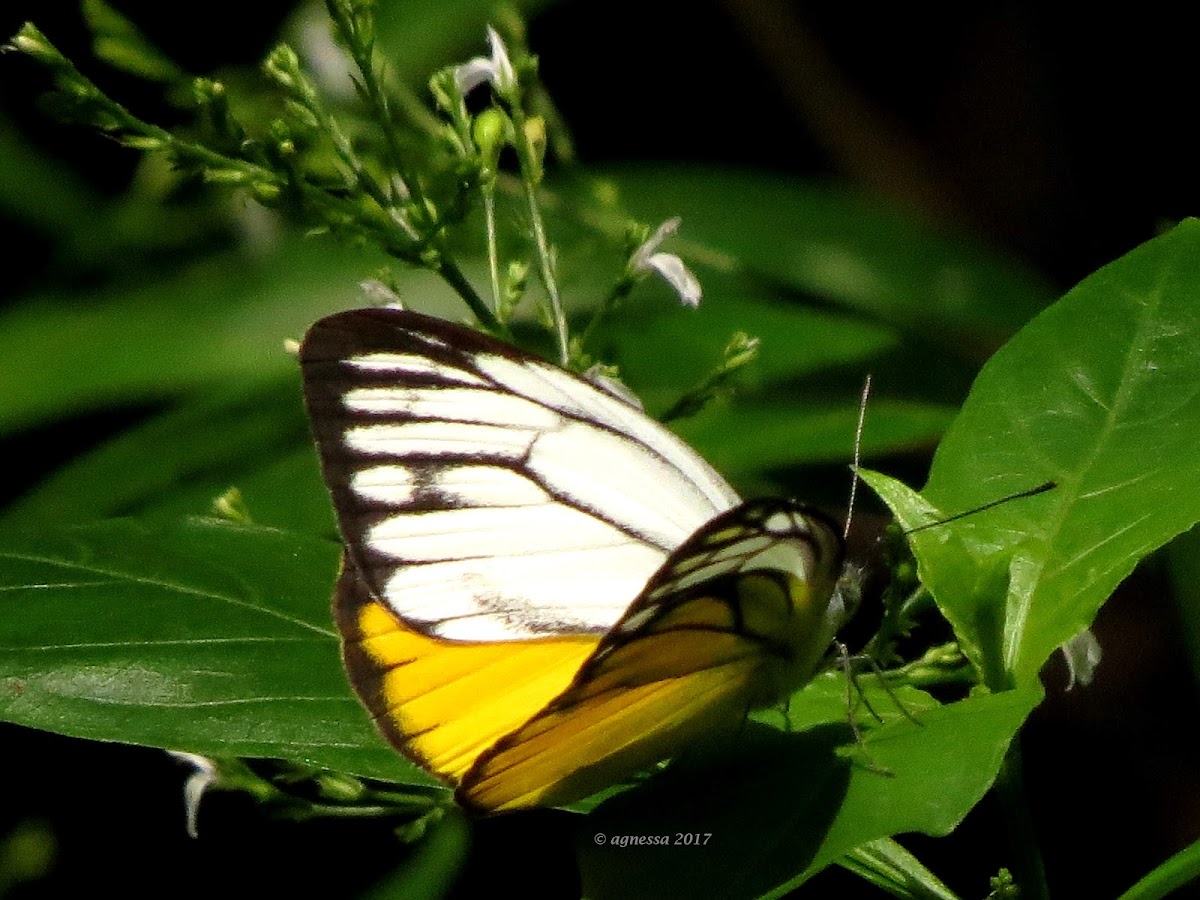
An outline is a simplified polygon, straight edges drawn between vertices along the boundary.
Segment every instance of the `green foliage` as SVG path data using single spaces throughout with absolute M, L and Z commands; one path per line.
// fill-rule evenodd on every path
M 586 893 L 597 897 L 707 893 L 780 895 L 837 861 L 898 896 L 953 896 L 891 837 L 949 834 L 994 784 L 1019 728 L 1043 697 L 1037 675 L 1055 649 L 1091 625 L 1103 601 L 1140 560 L 1200 519 L 1196 447 L 1200 439 L 1194 372 L 1200 367 L 1200 224 L 1190 220 L 1094 274 L 1050 307 L 1051 290 L 1027 269 L 973 242 L 836 187 L 747 172 L 634 168 L 562 179 L 551 163 L 569 155 L 537 77 L 536 60 L 510 39 L 514 82 L 497 83 L 492 105 L 472 118 L 456 68 L 434 75 L 435 103 L 425 107 L 381 61 L 380 43 L 394 50 L 398 25 L 362 4 L 329 0 L 339 39 L 357 66 L 358 106 L 331 99 L 287 46 L 272 51 L 265 70 L 276 94 L 242 107 L 218 81 L 192 83 L 196 125 L 172 134 L 139 119 L 102 93 L 30 25 L 13 44 L 50 67 L 72 116 L 181 168 L 166 192 L 201 180 L 239 192 L 196 228 L 229 229 L 251 198 L 277 212 L 257 253 L 225 249 L 144 282 L 128 274 L 93 290 L 38 292 L 0 317 L 0 433 L 10 436 L 84 412 L 158 403 L 155 414 L 55 470 L 0 514 L 0 720 L 72 736 L 158 747 L 215 757 L 286 760 L 285 772 L 341 785 L 336 772 L 393 783 L 437 806 L 446 792 L 384 744 L 347 687 L 328 606 L 339 550 L 300 404 L 296 364 L 283 345 L 321 314 L 359 302 L 353 283 L 394 260 L 406 265 L 383 280 L 424 311 L 462 317 L 575 365 L 614 363 L 623 379 L 740 487 L 805 485 L 814 464 L 850 460 L 861 375 L 888 373 L 870 409 L 862 450 L 874 460 L 940 445 L 921 495 L 877 472 L 863 474 L 908 529 L 1053 479 L 1056 489 L 913 535 L 921 581 L 954 633 L 934 654 L 962 663 L 953 679 L 917 662 L 888 674 L 893 693 L 918 722 L 902 715 L 874 675 L 859 679 L 881 721 L 862 714 L 863 746 L 846 723 L 846 679 L 828 672 L 794 697 L 784 717 L 768 712 L 739 735 L 687 753 L 643 784 L 580 805 L 570 820 Z M 67 264 L 149 253 L 163 220 L 157 197 L 129 197 L 119 225 L 99 234 L 78 227 L 114 211 L 87 191 L 54 190 L 58 175 L 1 136 L 0 192 L 7 206 L 44 228 L 63 229 Z M 468 823 L 450 811 L 412 824 L 421 846 L 390 879 L 396 890 L 445 888 L 468 851 Z M 98 2 L 87 5 L 102 58 L 178 89 L 187 79 L 123 18 Z M 667 248 L 700 277 L 706 297 L 698 310 L 683 309 L 639 262 L 638 243 L 674 214 L 685 224 Z M 613 835 L 710 834 L 703 847 L 613 847 Z M 215 501 L 235 489 L 239 521 L 213 517 Z M 254 792 L 255 779 L 228 765 L 224 785 Z M 29 205 L 24 180 L 48 183 L 45 205 Z M 1190 851 L 1152 886 L 1195 869 Z M 516 153 L 516 173 L 498 167 L 501 144 Z M 416 29 L 435 48 L 448 38 L 436 29 Z M 513 216 L 525 224 L 518 235 L 496 233 Z M 472 12 L 456 4 L 438 28 Z M 966 693 L 954 681 L 967 669 L 973 681 Z M 975 379 L 974 367 L 1007 339 Z
M 996 689 L 1033 682 L 1049 654 L 1091 624 L 1101 604 L 1144 556 L 1200 521 L 1196 447 L 1200 440 L 1200 409 L 1195 390 L 1195 369 L 1200 352 L 1200 222 L 1190 220 L 1092 275 L 1032 322 L 988 362 L 938 450 L 924 497 L 944 515 L 1052 479 L 1055 491 L 913 537 L 922 578 L 953 625 L 964 650 Z M 894 483 L 885 488 L 899 519 L 908 528 L 922 523 L 922 501 Z

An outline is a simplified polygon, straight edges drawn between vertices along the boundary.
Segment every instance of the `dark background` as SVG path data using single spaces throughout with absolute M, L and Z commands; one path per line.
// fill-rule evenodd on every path
M 917 7 L 725 0 L 687 3 L 576 0 L 551 6 L 532 17 L 529 37 L 549 86 L 575 135 L 581 161 L 689 160 L 837 177 L 980 236 L 1030 262 L 1064 289 L 1174 221 L 1197 211 L 1195 32 L 1174 8 L 1146 3 L 1081 15 L 1058 4 L 1006 3 Z M 383 829 L 354 825 L 276 825 L 240 798 L 216 797 L 204 810 L 198 842 L 183 834 L 182 768 L 157 751 L 96 745 L 0 725 L 0 841 L 19 823 L 53 839 L 58 852 L 48 877 L 12 891 L 15 898 L 111 888 L 127 895 L 288 892 L 352 894 L 403 854 Z M 1104 608 L 1095 628 L 1107 655 L 1092 688 L 1063 693 L 1065 675 L 1056 664 L 1045 673 L 1050 697 L 1029 723 L 1024 741 L 1028 786 L 1052 888 L 1069 896 L 1114 896 L 1156 864 L 1200 835 L 1200 761 L 1180 736 L 1197 710 L 1196 689 L 1161 567 L 1151 563 Z M 257 60 L 275 39 L 289 3 L 212 0 L 200 6 L 114 2 L 172 56 L 196 73 Z M 46 82 L 36 65 L 10 54 L 0 60 L 0 111 L 37 151 L 64 159 L 103 192 L 120 193 L 133 173 L 135 153 L 46 118 L 32 102 Z M 498 881 L 573 892 L 571 871 L 528 862 L 566 858 L 555 813 L 485 826 L 476 838 Z M 922 861 L 968 897 L 987 893 L 978 878 L 1010 860 L 996 810 L 986 800 L 951 839 L 908 841 Z M 1 445 L 6 458 L 28 474 L 0 489 L 7 496 L 144 412 L 132 410 L 46 427 Z M 106 275 L 54 270 L 55 235 L 8 228 L 1 301 L 39 285 Z M 17 2 L 0 9 L 0 34 L 9 35 L 30 17 L 73 59 L 89 60 L 87 37 L 74 4 Z M 120 75 L 101 82 L 139 111 L 154 110 L 155 91 Z M 830 871 L 811 890 L 857 895 L 862 883 Z M 482 51 L 482 35 L 465 34 L 458 60 Z

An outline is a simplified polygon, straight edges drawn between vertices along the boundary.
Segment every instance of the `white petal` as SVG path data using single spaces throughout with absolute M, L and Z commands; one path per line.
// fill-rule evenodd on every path
M 460 93 L 465 96 L 475 88 L 487 81 L 493 81 L 497 72 L 493 61 L 480 57 L 476 57 L 454 68 L 454 76 L 456 85 Z
M 651 266 L 650 257 L 656 253 L 659 247 L 667 237 L 673 235 L 678 229 L 681 223 L 680 217 L 674 217 L 661 224 L 653 235 L 637 248 L 630 260 L 630 268 L 637 273 L 645 271 Z
M 503 95 L 508 93 L 515 89 L 517 80 L 505 46 L 499 34 L 489 25 L 487 29 L 487 36 L 492 53 L 492 73 L 491 80 L 497 91 Z
M 1071 689 L 1077 684 L 1086 687 L 1090 685 L 1102 656 L 1100 644 L 1092 632 L 1086 628 L 1061 646 L 1068 668 L 1069 679 L 1067 690 Z
M 166 750 L 166 752 L 180 761 L 193 767 L 184 785 L 184 799 L 186 812 L 187 834 L 193 838 L 197 838 L 197 822 L 200 800 L 207 789 L 218 781 L 219 777 L 214 762 L 206 757 L 186 752 Z
M 696 308 L 701 300 L 702 290 L 698 280 L 677 255 L 665 253 L 655 253 L 648 260 L 648 266 L 658 272 L 674 289 L 685 306 Z

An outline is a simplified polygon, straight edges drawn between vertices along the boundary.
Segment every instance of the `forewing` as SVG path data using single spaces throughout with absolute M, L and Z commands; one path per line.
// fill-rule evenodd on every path
M 301 349 L 306 401 L 348 556 L 365 590 L 410 627 L 430 636 L 466 641 L 507 641 L 562 634 L 603 633 L 616 623 L 669 553 L 709 518 L 738 502 L 732 490 L 695 452 L 637 408 L 577 376 L 465 328 L 411 312 L 369 308 L 328 316 L 310 329 Z

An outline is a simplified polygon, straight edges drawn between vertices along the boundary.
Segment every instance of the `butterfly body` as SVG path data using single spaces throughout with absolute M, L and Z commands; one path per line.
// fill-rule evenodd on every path
M 708 730 L 736 725 L 749 709 L 775 702 L 810 679 L 844 613 L 834 585 L 841 568 L 841 540 L 831 522 L 790 500 L 745 502 L 689 447 L 627 400 L 592 382 L 469 330 L 408 311 L 377 309 L 336 314 L 313 325 L 301 349 L 305 396 L 346 550 L 333 604 L 351 682 L 388 740 L 454 787 L 463 804 L 487 812 L 574 801 L 678 751 Z

